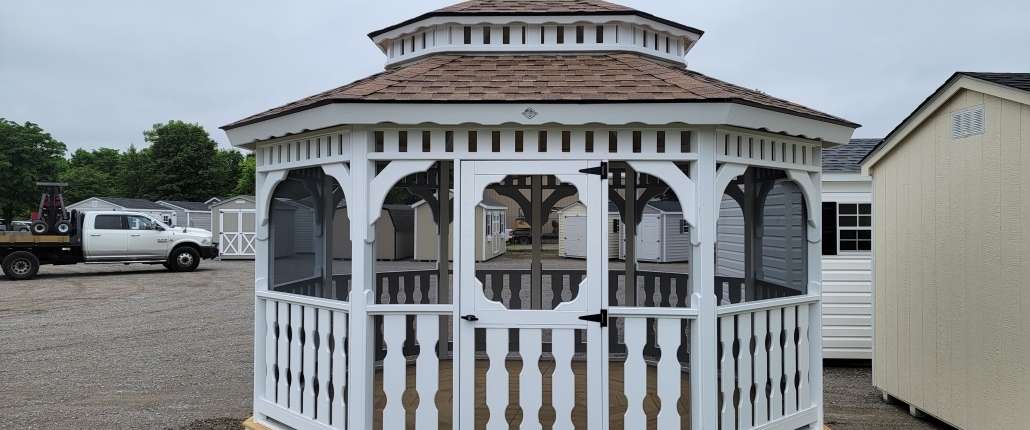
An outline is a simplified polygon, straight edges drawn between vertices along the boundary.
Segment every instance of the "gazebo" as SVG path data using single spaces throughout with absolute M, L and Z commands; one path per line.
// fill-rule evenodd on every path
M 688 70 L 684 58 L 702 35 L 700 30 L 629 8 L 597 0 L 472 0 L 419 16 L 368 35 L 387 57 L 385 72 L 223 126 L 233 145 L 255 151 L 257 159 L 257 231 L 255 295 L 254 423 L 272 428 L 313 429 L 633 428 L 770 429 L 822 428 L 820 300 L 821 150 L 848 142 L 857 124 Z M 475 209 L 488 189 L 517 201 L 536 238 L 556 201 L 575 194 L 588 210 L 586 260 L 547 259 L 536 239 L 529 259 L 475 262 L 475 231 L 494 220 L 477 219 Z M 453 233 L 438 227 L 440 257 L 454 250 L 454 262 L 377 263 L 375 226 L 388 195 L 399 188 L 426 199 L 438 226 L 453 222 Z M 655 198 L 678 200 L 692 235 L 690 263 L 674 267 L 638 265 L 633 241 L 645 203 Z M 723 195 L 740 206 L 744 225 L 724 231 L 741 236 L 739 277 L 716 276 L 716 242 Z M 799 228 L 766 228 L 766 196 L 785 185 L 802 192 L 804 203 L 787 215 Z M 608 261 L 608 202 L 615 204 L 627 228 L 626 263 Z M 351 260 L 333 260 L 333 218 L 349 216 Z M 796 258 L 783 258 L 775 244 L 801 238 L 807 251 Z M 772 267 L 802 273 L 803 282 L 776 282 Z M 310 237 L 295 237 L 300 225 L 311 225 Z M 283 211 L 302 204 L 313 211 Z M 335 209 L 345 199 L 347 212 Z

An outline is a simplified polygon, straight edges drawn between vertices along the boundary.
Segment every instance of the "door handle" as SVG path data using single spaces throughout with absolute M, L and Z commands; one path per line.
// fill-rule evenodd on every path
M 140 236 L 140 234 L 131 234 L 130 236 L 136 237 Z
M 460 318 L 471 322 L 478 321 L 478 318 L 474 315 L 470 315 L 461 316 Z
M 90 234 L 91 237 L 96 237 L 101 236 L 100 234 Z

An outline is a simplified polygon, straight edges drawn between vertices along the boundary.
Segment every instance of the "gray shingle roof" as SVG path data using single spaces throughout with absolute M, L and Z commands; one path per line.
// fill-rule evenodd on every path
M 183 209 L 190 211 L 200 211 L 205 212 L 211 210 L 206 203 L 200 202 L 174 201 L 163 200 L 158 203 L 166 203 L 177 207 Z
M 398 204 L 386 204 L 383 208 L 388 212 L 393 222 L 396 231 L 405 232 L 409 232 L 414 230 L 414 209 L 408 205 Z
M 853 139 L 846 145 L 824 150 L 822 154 L 822 171 L 833 173 L 861 172 L 861 162 L 869 152 L 878 145 L 881 139 L 875 139 L 861 138 L 859 139 Z
M 1030 91 L 1030 73 L 994 73 L 972 72 L 957 72 L 960 74 L 1005 86 L 1025 91 Z
M 98 199 L 126 209 L 162 210 L 171 210 L 167 207 L 144 199 L 135 199 L 111 197 L 95 197 Z
M 664 212 L 680 212 L 682 211 L 680 203 L 677 201 L 663 201 L 653 200 L 649 202 L 648 201 L 648 205 L 657 209 Z

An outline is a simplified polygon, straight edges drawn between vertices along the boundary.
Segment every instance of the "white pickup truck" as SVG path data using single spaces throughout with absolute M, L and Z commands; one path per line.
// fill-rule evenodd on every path
M 212 235 L 209 231 L 193 228 L 170 227 L 158 220 L 145 214 L 129 212 L 99 211 L 76 213 L 70 235 L 36 235 L 8 232 L 0 235 L 0 267 L 9 279 L 30 279 L 36 275 L 41 264 L 61 265 L 83 263 L 130 263 L 161 264 L 172 271 L 187 272 L 196 269 L 201 259 L 210 259 L 218 256 L 218 245 L 212 242 Z

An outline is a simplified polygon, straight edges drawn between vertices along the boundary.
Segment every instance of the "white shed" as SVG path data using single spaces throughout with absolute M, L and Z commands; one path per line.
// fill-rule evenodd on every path
M 476 261 L 485 261 L 498 257 L 506 252 L 506 230 L 507 206 L 502 203 L 485 196 L 476 207 L 476 247 L 475 251 Z M 433 216 L 431 207 L 423 199 L 411 206 L 415 209 L 414 232 L 414 260 L 423 261 L 438 261 L 439 247 L 436 223 Z M 453 246 L 450 250 L 449 260 L 453 262 Z M 454 231 L 451 223 L 449 236 Z
M 587 207 L 581 202 L 577 201 L 557 211 L 559 225 L 558 246 L 558 253 L 559 257 L 576 258 L 586 258 L 587 253 L 586 242 L 587 233 L 586 226 Z M 614 203 L 609 202 L 607 227 L 609 231 L 608 240 L 608 258 L 616 258 L 619 252 L 619 232 L 621 228 L 621 222 L 618 210 Z
M 824 150 L 823 154 L 822 197 L 822 221 L 823 336 L 824 359 L 859 359 L 868 360 L 872 358 L 872 259 L 871 255 L 872 183 L 870 178 L 861 176 L 859 163 L 881 139 L 852 139 L 848 145 Z
M 211 231 L 212 227 L 212 212 L 208 203 L 202 202 L 174 201 L 161 200 L 156 203 L 169 207 L 175 211 L 174 221 L 172 225 L 180 227 L 193 227 Z
M 638 227 L 636 251 L 637 261 L 666 263 L 688 261 L 691 251 L 689 226 L 685 223 L 679 202 L 673 201 L 651 201 L 644 207 Z M 626 231 L 624 223 L 619 230 L 619 259 L 626 259 Z
M 67 206 L 66 210 L 76 210 L 80 212 L 93 211 L 124 211 L 145 213 L 161 220 L 166 224 L 175 225 L 177 220 L 177 216 L 175 210 L 163 205 L 152 202 L 148 200 L 111 197 L 92 197 Z
M 255 203 L 254 196 L 241 196 L 222 199 L 211 206 L 210 214 L 212 234 L 219 244 L 221 259 L 253 259 L 255 255 L 255 230 Z

